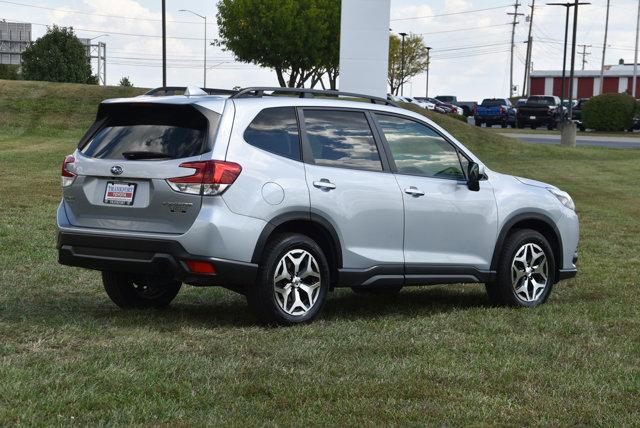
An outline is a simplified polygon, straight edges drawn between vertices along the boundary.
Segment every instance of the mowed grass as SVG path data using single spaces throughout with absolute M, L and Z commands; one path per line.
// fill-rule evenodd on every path
M 103 425 L 395 425 L 639 425 L 640 415 L 640 300 L 638 296 L 640 263 L 640 151 L 593 148 L 574 149 L 522 143 L 440 116 L 434 117 L 496 170 L 551 182 L 573 194 L 581 221 L 579 277 L 556 285 L 548 304 L 531 311 L 489 307 L 481 285 L 449 286 L 405 289 L 394 299 L 355 296 L 349 289 L 332 293 L 319 320 L 310 325 L 288 328 L 260 327 L 247 309 L 244 298 L 226 290 L 185 287 L 169 310 L 120 311 L 105 296 L 98 273 L 57 265 L 55 245 L 55 210 L 59 200 L 59 167 L 64 155 L 70 153 L 94 114 L 98 100 L 123 92 L 117 88 L 0 82 L 0 425 Z M 11 97 L 23 100 L 9 108 Z

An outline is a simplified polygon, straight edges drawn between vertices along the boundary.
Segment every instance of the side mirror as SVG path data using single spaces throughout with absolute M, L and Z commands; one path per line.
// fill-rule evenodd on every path
M 468 175 L 467 185 L 469 190 L 474 191 L 480 191 L 480 180 L 484 174 L 484 170 L 481 166 L 474 162 L 470 162 L 468 168 L 468 172 L 467 177 Z

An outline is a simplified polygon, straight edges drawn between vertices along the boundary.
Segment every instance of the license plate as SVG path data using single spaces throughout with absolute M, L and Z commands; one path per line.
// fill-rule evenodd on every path
M 535 120 L 536 118 L 536 116 L 530 116 L 530 119 Z
M 136 187 L 136 183 L 114 182 L 107 182 L 107 184 L 104 199 L 104 203 L 108 204 L 132 206 L 133 204 Z

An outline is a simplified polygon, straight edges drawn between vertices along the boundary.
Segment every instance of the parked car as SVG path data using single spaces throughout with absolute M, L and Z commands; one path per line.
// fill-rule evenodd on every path
M 517 124 L 518 128 L 522 128 L 529 126 L 533 129 L 540 126 L 545 126 L 550 130 L 555 129 L 558 122 L 562 119 L 562 115 L 564 111 L 559 97 L 555 96 L 530 96 L 524 105 L 518 108 L 517 113 Z
M 476 106 L 478 102 L 472 101 L 458 101 L 456 96 L 444 95 L 446 96 L 438 96 L 435 98 L 443 102 L 451 104 L 456 106 L 462 109 L 462 113 L 467 117 L 471 116 L 473 110 Z
M 405 97 L 403 97 L 405 101 L 419 106 L 429 110 L 434 110 L 435 108 L 435 104 L 431 103 L 432 102 L 418 100 L 417 98 Z
M 436 111 L 446 114 L 463 114 L 462 109 L 456 106 L 449 103 L 443 102 L 437 99 L 433 98 L 421 98 L 433 103 L 436 107 Z
M 516 123 L 516 110 L 511 104 L 510 99 L 494 98 L 489 99 L 484 99 L 480 105 L 476 106 L 473 113 L 476 126 L 482 126 L 483 123 L 488 127 L 495 125 L 500 125 L 504 128 L 510 126 L 515 127 Z
M 572 120 L 577 124 L 579 131 L 585 131 L 585 127 L 582 121 L 581 114 L 582 109 L 589 100 L 589 98 L 583 98 L 578 100 L 572 110 Z
M 329 292 L 338 287 L 352 287 L 355 293 L 394 294 L 405 286 L 444 283 L 484 283 L 492 303 L 529 308 L 545 303 L 555 282 L 576 275 L 578 220 L 571 197 L 553 185 L 494 172 L 448 132 L 420 114 L 396 107 L 386 99 L 358 95 L 371 103 L 336 99 L 341 93 L 289 88 L 247 88 L 225 97 L 187 90 L 187 96 L 144 96 L 102 101 L 95 120 L 73 153 L 64 159 L 61 173 L 62 197 L 57 213 L 59 263 L 101 271 L 104 288 L 115 304 L 123 308 L 165 307 L 174 299 L 183 284 L 198 286 L 223 286 L 245 295 L 250 306 L 261 320 L 269 323 L 294 324 L 310 321 L 320 313 Z

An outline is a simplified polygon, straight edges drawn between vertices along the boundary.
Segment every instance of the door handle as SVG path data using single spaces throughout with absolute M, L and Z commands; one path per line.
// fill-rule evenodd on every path
M 328 179 L 324 178 L 319 181 L 317 181 L 313 182 L 313 186 L 322 190 L 327 191 L 331 190 L 336 188 L 336 184 L 331 183 Z
M 420 197 L 425 195 L 425 192 L 424 192 L 420 190 L 417 187 L 413 186 L 409 186 L 411 187 L 405 189 L 404 192 L 414 197 Z

